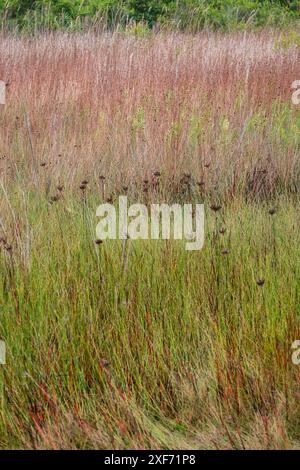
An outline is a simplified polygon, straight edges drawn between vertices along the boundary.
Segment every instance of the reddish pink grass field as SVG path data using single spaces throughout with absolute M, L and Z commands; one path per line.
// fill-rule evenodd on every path
M 260 33 L 240 33 L 228 35 L 205 33 L 194 36 L 178 34 L 156 35 L 143 39 L 123 34 L 83 35 L 53 34 L 36 38 L 0 37 L 0 78 L 8 82 L 6 108 L 1 113 L 1 153 L 7 157 L 0 167 L 5 178 L 13 174 L 15 162 L 24 161 L 38 173 L 40 163 L 46 163 L 48 174 L 57 179 L 62 178 L 71 185 L 78 175 L 86 177 L 102 172 L 120 182 L 144 176 L 158 168 L 171 176 L 190 170 L 198 181 L 206 180 L 206 190 L 210 192 L 222 177 L 228 195 L 237 192 L 237 180 L 244 191 L 256 166 L 262 172 L 267 167 L 271 180 L 285 186 L 292 184 L 297 164 L 295 139 L 286 139 L 283 153 L 279 125 L 289 128 L 289 116 L 297 112 L 291 103 L 291 83 L 300 77 L 300 51 L 298 47 L 282 48 L 279 33 L 265 31 Z M 206 178 L 208 164 L 210 168 L 210 178 Z M 8 160 L 11 168 L 7 171 Z

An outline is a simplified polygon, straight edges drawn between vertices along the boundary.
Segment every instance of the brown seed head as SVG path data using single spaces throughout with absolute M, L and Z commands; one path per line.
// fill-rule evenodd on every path
M 212 211 L 216 212 L 220 211 L 222 207 L 221 205 L 214 204 L 213 203 L 210 207 Z
M 107 368 L 110 364 L 110 363 L 109 361 L 105 359 L 101 359 L 100 362 L 101 367 L 103 368 Z

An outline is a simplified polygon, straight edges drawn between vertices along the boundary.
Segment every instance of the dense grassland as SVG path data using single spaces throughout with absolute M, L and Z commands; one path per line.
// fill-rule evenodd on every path
M 0 369 L 0 447 L 5 448 L 293 448 L 300 446 L 299 368 L 291 362 L 291 343 L 300 337 L 300 245 L 299 222 L 300 160 L 300 108 L 291 103 L 291 83 L 300 78 L 300 53 L 296 33 L 261 32 L 251 33 L 148 34 L 140 38 L 128 32 L 110 34 L 47 33 L 34 38 L 3 34 L 0 38 L 0 78 L 7 82 L 7 104 L 0 108 L 0 334 L 7 346 L 7 364 Z M 127 194 L 131 202 L 204 202 L 206 215 L 205 245 L 202 251 L 186 252 L 181 241 L 111 241 L 95 244 L 96 208 L 103 201 L 116 202 L 119 194 Z

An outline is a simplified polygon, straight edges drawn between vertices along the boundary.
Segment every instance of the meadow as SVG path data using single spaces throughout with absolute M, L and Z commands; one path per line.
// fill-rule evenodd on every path
M 297 32 L 270 30 L 223 33 L 148 32 L 139 35 L 129 27 L 123 31 L 95 33 L 50 32 L 31 36 L 2 32 L 0 39 L 0 78 L 6 82 L 6 104 L 0 108 L 0 334 L 7 348 L 6 365 L 0 366 L 0 448 L 51 449 L 287 449 L 300 447 L 300 407 L 299 366 L 292 364 L 292 342 L 300 338 L 300 240 L 299 225 L 300 159 L 300 106 L 293 105 L 291 84 L 300 78 L 300 52 Z M 167 240 L 111 241 L 99 242 L 96 238 L 96 207 L 103 202 L 116 203 L 119 195 L 127 195 L 131 202 L 205 203 L 205 244 L 201 251 L 186 252 L 183 241 Z

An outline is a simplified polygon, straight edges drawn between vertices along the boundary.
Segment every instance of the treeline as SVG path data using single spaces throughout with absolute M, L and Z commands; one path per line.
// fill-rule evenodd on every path
M 231 29 L 243 29 L 252 27 L 275 26 L 286 26 L 300 19 L 300 0 L 55 0 L 0 0 L 0 8 L 2 23 L 2 27 L 38 28 L 63 28 L 74 29 L 83 28 L 89 25 L 101 25 L 108 28 L 122 27 L 138 25 L 137 31 L 145 32 L 145 30 L 156 27 L 194 31 L 205 28 L 226 30 Z

